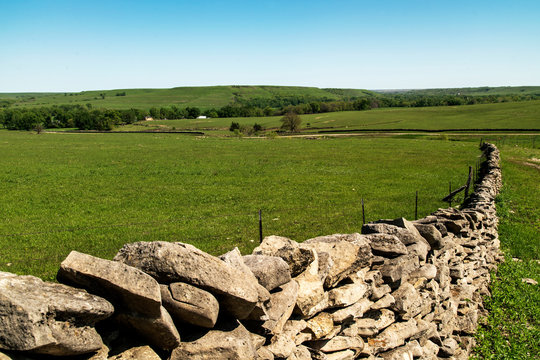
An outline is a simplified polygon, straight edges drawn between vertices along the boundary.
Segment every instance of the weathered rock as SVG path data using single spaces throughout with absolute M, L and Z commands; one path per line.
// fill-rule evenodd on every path
M 443 341 L 439 351 L 439 356 L 444 357 L 450 357 L 454 355 L 458 347 L 458 344 L 456 340 L 451 337 L 449 337 L 444 340 Z
M 285 324 L 290 317 L 294 309 L 297 300 L 299 287 L 296 281 L 293 280 L 279 287 L 279 291 L 274 291 L 271 295 L 270 302 L 270 306 L 267 312 L 268 318 L 269 319 L 260 326 L 271 334 L 280 334 L 282 331 Z
M 443 246 L 442 234 L 440 232 L 437 227 L 431 224 L 421 224 L 415 223 L 414 225 L 422 237 L 427 240 L 432 249 L 436 249 L 437 250 L 442 248 Z
M 153 345 L 159 348 L 167 350 L 174 349 L 180 342 L 180 336 L 169 313 L 168 313 L 164 307 L 161 307 L 161 313 L 159 317 L 147 317 L 143 316 L 138 313 L 130 313 L 124 312 L 117 315 L 116 318 L 119 322 L 126 324 L 132 328 Z
M 312 318 L 306 321 L 307 328 L 310 329 L 313 334 L 315 339 L 319 339 L 329 334 L 334 328 L 332 316 L 328 313 L 323 312 Z
M 297 302 L 294 312 L 305 318 L 309 318 L 317 312 L 326 308 L 328 300 L 328 294 L 324 292 L 323 284 L 318 273 L 318 255 L 314 250 L 310 250 L 314 259 L 307 269 L 293 280 L 299 284 Z
M 411 254 L 407 255 L 403 255 L 393 259 L 389 259 L 385 260 L 384 264 L 380 268 L 380 272 L 385 282 L 389 284 L 392 288 L 396 284 L 399 286 L 402 282 L 408 280 L 409 274 L 419 268 L 419 260 L 418 256 Z
M 365 236 L 370 240 L 370 244 L 373 254 L 388 257 L 394 257 L 408 254 L 407 247 L 394 235 L 379 233 L 367 235 Z
M 0 272 L 0 349 L 23 351 L 62 356 L 69 356 L 97 351 L 103 347 L 102 339 L 92 326 L 96 323 L 112 315 L 114 310 L 112 305 L 106 300 L 82 290 L 72 288 L 61 284 L 47 283 L 33 276 L 19 276 L 10 273 Z
M 286 336 L 279 334 L 281 335 L 276 335 L 272 337 L 270 343 L 266 348 L 273 353 L 275 357 L 282 358 L 287 358 L 293 354 L 296 349 L 296 345 L 290 337 Z
M 327 354 L 325 358 L 327 360 L 354 360 L 356 357 L 356 352 L 353 350 L 348 350 L 350 349 Z
M 188 244 L 178 243 L 158 242 L 141 242 L 126 244 L 116 255 L 115 260 L 139 268 L 152 276 L 161 283 L 185 282 L 206 290 L 216 296 L 225 309 L 239 319 L 244 319 L 250 314 L 259 298 L 258 283 L 254 283 L 251 278 L 241 271 L 206 253 Z
M 370 309 L 373 303 L 369 299 L 363 298 L 354 304 L 350 306 L 340 309 L 336 311 L 332 312 L 333 321 L 336 323 L 341 323 L 346 322 L 353 319 L 362 317 L 365 312 Z
M 425 264 L 418 269 L 413 271 L 408 276 L 412 279 L 419 278 L 423 278 L 421 277 L 428 279 L 428 280 L 433 279 L 437 276 L 437 268 L 435 265 L 431 264 Z
M 140 347 L 132 348 L 125 351 L 115 356 L 109 358 L 109 360 L 162 360 L 149 346 L 142 346 Z
M 260 347 L 256 352 L 256 360 L 274 360 L 275 357 L 274 356 L 272 352 L 266 347 Z
M 372 290 L 370 297 L 371 300 L 376 301 L 378 300 L 388 293 L 390 293 L 392 290 L 390 286 L 386 284 L 383 285 L 378 287 L 373 287 Z
M 302 345 L 298 346 L 297 346 L 295 351 L 294 352 L 287 360 L 312 360 L 312 358 L 311 354 L 309 350 L 306 346 Z
M 376 310 L 386 308 L 390 308 L 395 304 L 395 300 L 393 296 L 390 294 L 386 294 L 380 299 L 376 302 L 372 304 L 371 308 L 372 310 Z
M 172 283 L 168 285 L 160 285 L 163 306 L 175 320 L 207 328 L 212 328 L 216 323 L 219 312 L 219 304 L 215 297 L 208 292 L 191 285 L 184 283 Z
M 410 319 L 420 313 L 423 307 L 422 298 L 411 283 L 405 283 L 400 286 L 400 288 L 392 293 L 395 300 L 395 304 L 390 308 L 399 314 L 400 314 L 403 319 Z
M 291 279 L 290 270 L 289 266 L 282 258 L 274 256 L 258 255 L 247 255 L 242 258 L 247 267 L 248 266 L 255 276 L 260 284 L 268 290 L 270 291 L 284 284 L 288 283 Z
M 413 224 L 403 219 L 404 222 L 397 221 L 401 226 L 394 224 L 394 220 L 380 220 L 379 222 L 371 223 L 363 225 L 362 230 L 362 234 L 367 234 L 381 233 L 385 234 L 394 235 L 402 241 L 406 245 L 410 245 L 419 242 L 427 242 L 420 234 L 416 229 Z
M 412 319 L 406 322 L 395 323 L 391 325 L 387 328 L 380 334 L 376 337 L 368 340 L 370 346 L 374 352 L 381 352 L 393 349 L 404 344 L 406 339 L 410 338 L 412 336 L 418 331 L 416 321 Z
M 334 352 L 342 350 L 351 349 L 359 351 L 363 350 L 364 344 L 362 338 L 358 336 L 354 337 L 342 336 L 336 336 L 331 339 L 325 340 L 312 341 L 308 343 L 309 347 L 319 350 L 325 353 Z
M 215 328 L 205 332 L 189 334 L 171 354 L 170 360 L 183 360 L 187 359 L 194 360 L 219 360 L 223 359 L 238 360 L 247 360 L 256 358 L 256 351 L 252 343 L 251 336 L 242 324 L 235 320 L 227 321 L 217 323 Z
M 103 297 L 112 303 L 120 311 L 132 311 L 149 316 L 160 316 L 161 298 L 159 284 L 150 276 L 138 269 L 122 263 L 102 259 L 73 250 L 61 264 L 57 276 L 59 281 L 85 288 L 90 292 Z
M 298 243 L 285 237 L 275 236 L 270 236 L 264 238 L 262 243 L 252 251 L 254 255 L 258 255 L 277 256 L 286 261 L 290 268 L 291 276 L 295 277 L 306 270 L 309 265 L 314 261 L 314 256 L 312 252 L 306 249 L 300 248 Z
M 417 255 L 420 261 L 425 261 L 430 248 L 429 244 L 426 242 L 418 242 L 407 246 L 407 250 L 409 254 Z
M 363 318 L 356 319 L 341 332 L 342 335 L 352 337 L 359 336 L 373 336 L 379 333 L 380 331 L 394 323 L 395 319 L 395 315 L 391 310 L 385 309 L 380 309 L 382 310 L 371 311 L 365 314 Z
M 328 293 L 328 308 L 345 307 L 353 304 L 357 302 L 365 296 L 368 290 L 368 286 L 364 283 L 357 284 L 358 283 L 348 284 L 338 287 L 331 289 Z
M 359 246 L 351 242 L 328 239 L 315 238 L 307 240 L 299 246 L 303 249 L 314 249 L 317 253 L 328 253 L 334 264 L 330 270 L 324 281 L 325 288 L 329 288 L 333 287 L 343 279 L 362 268 L 370 265 L 372 253 L 370 246 Z

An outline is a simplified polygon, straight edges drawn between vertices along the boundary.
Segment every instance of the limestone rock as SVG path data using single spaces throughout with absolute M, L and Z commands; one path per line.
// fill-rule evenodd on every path
M 314 256 L 312 252 L 306 249 L 300 248 L 298 243 L 288 238 L 277 236 L 270 236 L 264 238 L 262 243 L 252 251 L 254 255 L 258 255 L 277 256 L 282 258 L 289 265 L 292 277 L 295 277 L 304 272 L 307 268 L 314 260 Z
M 32 276 L 19 276 L 10 273 L 0 272 L 0 349 L 23 351 L 61 356 L 69 356 L 94 352 L 102 348 L 102 339 L 93 327 L 95 323 L 112 315 L 114 310 L 112 305 L 106 300 L 82 290 L 76 289 L 60 284 L 44 282 L 40 279 Z
M 312 318 L 306 321 L 308 330 L 309 328 L 313 334 L 315 339 L 319 339 L 329 334 L 334 328 L 332 316 L 328 313 L 323 312 Z
M 215 297 L 208 292 L 191 285 L 184 283 L 172 283 L 168 285 L 160 285 L 162 301 L 165 308 L 174 320 L 208 328 L 212 328 L 216 323 L 219 311 L 219 304 Z
M 290 337 L 286 336 L 279 334 L 281 335 L 276 335 L 272 337 L 270 343 L 266 348 L 271 351 L 275 357 L 280 358 L 287 358 L 293 354 L 296 349 L 296 345 Z
M 369 299 L 363 298 L 354 304 L 350 306 L 332 312 L 332 316 L 334 323 L 343 323 L 349 321 L 353 319 L 362 317 L 365 312 L 370 309 L 373 303 Z
M 270 302 L 270 306 L 267 312 L 268 318 L 269 319 L 260 326 L 270 333 L 275 334 L 280 334 L 282 331 L 285 324 L 290 317 L 294 309 L 297 300 L 299 287 L 296 281 L 292 280 L 278 288 L 279 291 L 274 291 L 271 295 Z
M 372 253 L 370 246 L 360 246 L 350 242 L 328 239 L 315 238 L 307 240 L 299 246 L 303 249 L 314 249 L 317 253 L 328 253 L 334 264 L 330 270 L 324 281 L 325 288 L 329 288 L 333 287 L 343 279 L 362 268 L 370 265 Z
M 373 254 L 388 257 L 394 257 L 408 254 L 407 247 L 394 235 L 379 233 L 367 235 L 365 236 L 370 240 L 370 244 Z
M 382 330 L 395 322 L 395 314 L 391 310 L 385 309 L 380 309 L 382 310 L 371 311 L 365 314 L 363 318 L 356 319 L 341 332 L 342 335 L 352 337 L 359 336 L 373 336 L 377 334 Z
M 432 249 L 436 249 L 437 250 L 442 248 L 443 244 L 442 235 L 435 225 L 429 224 L 421 224 L 415 223 L 414 225 L 422 237 L 427 240 Z
M 356 282 L 352 284 L 348 284 L 338 287 L 331 289 L 328 293 L 328 308 L 342 307 L 346 307 L 353 304 L 357 302 L 365 296 L 368 290 L 368 286 L 364 283 L 357 284 Z
M 274 356 L 272 352 L 266 347 L 260 347 L 256 352 L 256 360 L 274 360 L 275 357 Z
M 354 360 L 356 357 L 356 352 L 353 350 L 348 349 L 346 350 L 340 351 L 332 353 L 327 354 L 325 358 L 327 360 Z
M 328 300 L 328 294 L 324 292 L 323 284 L 318 273 L 318 254 L 313 250 L 309 250 L 312 254 L 314 260 L 312 262 L 306 270 L 294 279 L 299 284 L 297 302 L 294 312 L 305 318 L 309 318 L 317 312 L 326 308 Z
M 162 360 L 149 346 L 139 346 L 141 347 L 132 348 L 125 351 L 115 356 L 109 358 L 109 360 Z
M 122 263 L 102 259 L 73 250 L 61 264 L 57 276 L 59 281 L 85 288 L 90 292 L 105 298 L 122 311 L 133 311 L 150 316 L 160 316 L 161 298 L 159 284 L 150 276 L 138 269 Z
M 258 255 L 247 255 L 243 257 L 244 263 L 248 266 L 255 276 L 260 284 L 268 290 L 270 291 L 284 284 L 288 283 L 291 279 L 290 270 L 289 266 L 282 258 L 274 256 Z
M 153 345 L 161 349 L 170 350 L 178 346 L 180 342 L 180 336 L 169 313 L 168 313 L 164 307 L 161 307 L 161 313 L 159 317 L 147 317 L 137 313 L 131 313 L 123 312 L 117 315 L 116 319 L 120 322 L 128 325 L 145 338 Z
M 391 308 L 396 312 L 401 315 L 403 319 L 410 319 L 420 313 L 423 307 L 422 298 L 411 283 L 405 283 L 400 286 L 400 288 L 392 293 L 395 300 L 395 304 Z
M 458 347 L 458 344 L 456 340 L 451 337 L 447 337 L 442 343 L 442 346 L 440 347 L 439 354 L 442 357 L 450 357 L 454 355 Z
M 237 320 L 219 321 L 214 329 L 198 333 L 192 333 L 185 337 L 178 347 L 174 349 L 169 360 L 183 360 L 187 359 L 194 360 L 219 360 L 223 359 L 238 360 L 246 360 L 255 359 L 257 355 L 251 339 L 250 333 Z
M 368 340 L 369 345 L 376 353 L 386 351 L 395 348 L 404 344 L 406 339 L 410 338 L 412 336 L 418 331 L 416 321 L 412 319 L 406 322 L 401 322 L 392 324 L 376 337 Z
M 311 354 L 309 350 L 306 346 L 300 345 L 301 346 L 297 346 L 295 351 L 294 352 L 287 360 L 312 360 L 312 358 Z
M 152 276 L 161 283 L 184 282 L 206 290 L 216 296 L 225 309 L 239 319 L 244 319 L 250 314 L 259 298 L 258 283 L 254 283 L 252 279 L 243 272 L 204 252 L 188 244 L 178 243 L 158 242 L 141 242 L 126 244 L 116 255 L 115 260 L 139 268 Z
M 364 348 L 364 343 L 361 337 L 357 336 L 353 337 L 343 336 L 336 336 L 331 339 L 327 340 L 323 340 L 313 341 L 309 342 L 309 347 L 314 348 L 321 351 L 325 353 L 334 352 L 342 350 L 351 349 L 360 351 Z

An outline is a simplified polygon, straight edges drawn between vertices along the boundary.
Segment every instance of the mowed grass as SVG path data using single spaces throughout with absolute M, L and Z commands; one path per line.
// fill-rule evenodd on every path
M 188 242 L 216 256 L 238 246 L 243 253 L 249 253 L 258 243 L 258 210 L 262 208 L 264 235 L 277 234 L 300 241 L 319 235 L 356 232 L 362 227 L 361 198 L 365 198 L 366 220 L 401 217 L 414 218 L 415 191 L 419 190 L 419 217 L 448 205 L 439 200 L 447 193 L 449 180 L 456 186 L 465 182 L 469 165 L 474 165 L 480 153 L 476 143 L 410 139 L 371 138 L 321 139 L 245 139 L 203 138 L 170 134 L 42 134 L 0 131 L 0 192 L 0 270 L 40 276 L 45 279 L 53 279 L 60 263 L 72 249 L 109 259 L 127 242 L 164 240 Z
M 528 147 L 501 145 L 504 188 L 497 200 L 497 210 L 500 218 L 499 233 L 502 247 L 506 255 L 506 262 L 499 265 L 497 274 L 492 277 L 491 291 L 493 295 L 485 301 L 489 316 L 477 334 L 478 345 L 475 354 L 474 359 L 540 359 L 540 291 L 537 285 L 527 284 L 521 280 L 529 278 L 540 282 L 540 183 L 540 150 Z
M 390 129 L 424 129 L 428 130 L 451 129 L 540 129 L 540 100 L 523 102 L 471 105 L 448 107 L 402 108 L 392 108 L 376 109 L 365 111 L 353 111 L 302 115 L 302 132 L 317 132 L 321 130 L 341 130 L 345 131 L 373 129 L 385 130 Z M 123 128 L 124 130 L 169 129 L 199 130 L 211 133 L 227 131 L 232 121 L 251 126 L 255 123 L 261 124 L 265 129 L 277 129 L 281 126 L 280 117 L 276 117 L 232 118 L 166 120 L 143 122 Z

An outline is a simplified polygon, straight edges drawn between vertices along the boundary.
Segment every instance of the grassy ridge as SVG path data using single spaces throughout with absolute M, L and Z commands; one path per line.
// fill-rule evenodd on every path
M 477 337 L 478 343 L 474 359 L 540 359 L 540 292 L 537 285 L 526 284 L 521 279 L 530 278 L 540 282 L 540 200 L 540 150 L 513 146 L 501 146 L 504 189 L 498 198 L 497 210 L 500 218 L 499 233 L 502 247 L 506 254 L 506 263 L 500 264 L 497 274 L 493 276 L 491 285 L 492 297 L 487 299 L 486 304 L 489 314 L 484 326 L 480 328 Z M 511 260 L 515 257 L 518 261 Z
M 540 129 L 540 101 L 530 101 L 526 102 L 487 104 L 448 107 L 404 108 L 395 108 L 377 109 L 365 111 L 356 111 L 301 115 L 303 131 L 315 132 L 319 129 L 336 130 L 375 129 L 390 129 L 394 128 L 413 129 L 456 129 L 460 128 L 469 129 L 532 128 Z M 124 130 L 167 129 L 184 129 L 208 131 L 213 130 L 227 131 L 232 121 L 247 125 L 260 124 L 267 129 L 277 129 L 281 125 L 279 117 L 261 117 L 259 118 L 233 118 L 165 120 L 159 121 L 145 122 L 123 128 Z
M 181 107 L 196 106 L 203 110 L 222 107 L 242 99 L 262 98 L 269 99 L 276 97 L 299 96 L 316 99 L 340 100 L 345 97 L 372 95 L 370 91 L 353 89 L 323 89 L 312 87 L 275 86 L 211 86 L 207 87 L 180 87 L 168 89 L 124 89 L 87 91 L 72 93 L 42 93 L 16 94 L 0 93 L 0 98 L 14 98 L 18 101 L 12 106 L 45 106 L 65 104 L 80 105 L 92 104 L 93 107 L 115 109 L 127 109 L 131 108 L 148 109 L 154 106 L 158 107 L 163 106 L 176 105 Z M 115 96 L 125 92 L 126 96 Z
M 212 254 L 220 254 L 237 246 L 245 253 L 251 251 L 258 241 L 257 210 L 263 209 L 264 234 L 277 234 L 301 240 L 324 234 L 359 231 L 361 226 L 360 198 L 366 199 L 366 220 L 403 216 L 414 218 L 414 192 L 419 189 L 419 217 L 447 205 L 439 201 L 447 191 L 448 181 L 456 184 L 465 182 L 468 165 L 473 165 L 479 153 L 476 143 L 403 139 L 363 139 L 358 138 L 314 140 L 296 139 L 237 139 L 199 138 L 169 134 L 52 134 L 36 135 L 31 133 L 0 131 L 0 168 L 0 182 L 2 218 L 0 222 L 0 270 L 38 275 L 44 278 L 52 278 L 61 260 L 73 249 L 110 259 L 125 242 L 160 240 L 189 242 Z
M 419 89 L 415 90 L 400 90 L 378 91 L 382 93 L 403 94 L 411 94 L 431 96 L 436 95 L 457 95 L 486 96 L 493 95 L 497 96 L 504 95 L 528 95 L 533 94 L 537 95 L 540 94 L 540 86 L 516 86 L 494 87 L 483 86 L 485 87 L 452 88 Z

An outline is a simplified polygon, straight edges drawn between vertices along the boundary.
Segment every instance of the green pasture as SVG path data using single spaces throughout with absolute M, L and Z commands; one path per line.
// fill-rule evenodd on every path
M 262 208 L 264 235 L 277 234 L 301 241 L 318 235 L 361 231 L 361 199 L 365 198 L 366 220 L 401 217 L 414 218 L 415 191 L 419 191 L 419 217 L 448 205 L 439 200 L 448 192 L 448 181 L 457 186 L 465 183 L 468 165 L 474 165 L 480 153 L 476 143 L 417 139 L 355 138 L 310 140 L 301 138 L 251 139 L 199 137 L 171 134 L 40 134 L 2 130 L 0 134 L 0 192 L 0 270 L 40 276 L 52 280 L 60 263 L 72 249 L 110 259 L 125 242 L 162 240 L 188 242 L 213 254 L 221 254 L 237 246 L 246 254 L 258 244 L 258 210 Z
M 494 96 L 517 95 L 540 95 L 540 86 L 514 86 L 492 87 L 484 86 L 482 87 L 452 88 L 445 88 L 423 89 L 414 90 L 378 91 L 377 92 L 388 94 L 412 94 L 430 96 L 453 95 L 486 96 L 492 95 Z
M 321 130 L 341 130 L 345 131 L 375 129 L 381 130 L 390 129 L 425 129 L 429 130 L 444 129 L 525 129 L 529 128 L 540 129 L 540 101 L 470 105 L 450 107 L 400 108 L 388 108 L 363 111 L 352 111 L 302 115 L 302 132 L 309 133 L 315 133 Z M 169 130 L 195 130 L 204 131 L 210 134 L 226 134 L 232 121 L 245 125 L 261 124 L 265 129 L 276 130 L 281 126 L 279 117 L 230 118 L 165 120 L 140 122 L 132 125 L 122 127 L 118 130 L 154 130 L 158 129 Z

